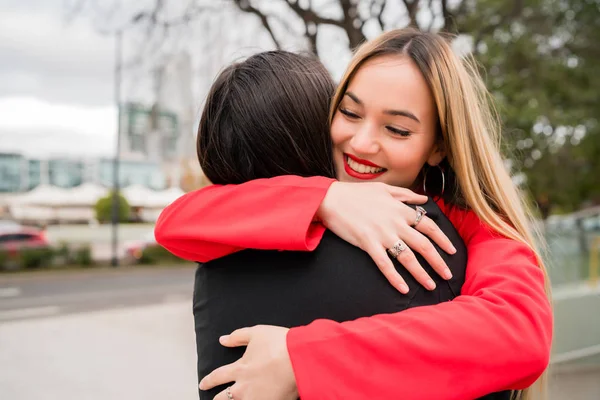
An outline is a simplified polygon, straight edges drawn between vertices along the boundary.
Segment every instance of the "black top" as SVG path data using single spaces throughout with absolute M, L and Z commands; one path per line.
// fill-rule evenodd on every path
M 198 374 L 199 380 L 218 367 L 235 361 L 243 355 L 245 347 L 225 348 L 218 343 L 218 338 L 239 328 L 262 324 L 290 327 L 305 325 L 316 319 L 323 318 L 341 322 L 378 314 L 398 312 L 410 307 L 436 304 L 451 300 L 458 295 L 464 282 L 467 258 L 466 247 L 455 229 L 434 202 L 430 200 L 424 207 L 432 218 L 450 239 L 458 252 L 450 256 L 434 245 L 453 273 L 451 281 L 444 281 L 419 254 L 415 253 L 420 263 L 436 283 L 437 287 L 434 291 L 426 290 L 394 259 L 395 266 L 410 288 L 409 294 L 403 295 L 393 288 L 376 266 L 368 254 L 338 237 L 330 231 L 326 231 L 320 244 L 314 252 L 302 252 L 246 250 L 203 264 L 197 268 L 194 291 L 194 313 L 198 359 Z M 209 391 L 200 391 L 200 399 L 211 399 L 228 385 L 224 385 Z M 492 399 L 508 399 L 508 395 Z

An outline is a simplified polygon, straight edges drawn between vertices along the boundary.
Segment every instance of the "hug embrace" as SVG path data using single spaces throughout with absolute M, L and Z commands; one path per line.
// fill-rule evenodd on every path
M 528 399 L 543 397 L 544 374 L 550 359 L 553 320 L 547 275 L 536 245 L 528 211 L 504 164 L 499 149 L 500 127 L 490 97 L 472 59 L 453 54 L 449 39 L 439 34 L 404 29 L 387 32 L 359 47 L 337 87 L 321 62 L 309 56 L 280 51 L 262 52 L 224 69 L 215 80 L 206 100 L 198 131 L 197 149 L 200 166 L 213 185 L 182 196 L 163 211 L 154 230 L 158 242 L 177 256 L 200 263 L 196 272 L 193 302 L 201 399 L 248 400 L 413 399 L 417 400 Z

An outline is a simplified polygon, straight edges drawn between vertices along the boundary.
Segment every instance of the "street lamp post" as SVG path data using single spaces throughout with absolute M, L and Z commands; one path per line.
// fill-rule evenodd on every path
M 115 101 L 117 108 L 117 126 L 116 153 L 113 160 L 113 181 L 112 204 L 112 254 L 111 265 L 115 267 L 119 266 L 118 243 L 118 235 L 119 213 L 120 204 L 119 197 L 119 173 L 121 142 L 121 86 L 122 64 L 122 42 L 123 30 L 118 30 L 115 34 L 115 61 L 114 80 Z

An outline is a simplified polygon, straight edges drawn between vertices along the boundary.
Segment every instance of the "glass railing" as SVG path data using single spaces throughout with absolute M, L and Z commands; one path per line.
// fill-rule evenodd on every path
M 557 286 L 585 281 L 597 282 L 598 272 L 598 261 L 600 242 L 600 231 L 596 230 L 560 229 L 548 228 L 545 233 L 545 239 L 547 243 L 547 251 L 544 256 L 553 287 Z

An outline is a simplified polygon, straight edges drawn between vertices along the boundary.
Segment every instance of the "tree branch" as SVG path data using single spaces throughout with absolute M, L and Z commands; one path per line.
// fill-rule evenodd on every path
M 305 22 L 312 22 L 317 25 L 322 24 L 332 25 L 340 27 L 343 27 L 343 22 L 338 20 L 323 17 L 319 15 L 310 8 L 311 4 L 310 2 L 308 10 L 300 7 L 299 2 L 294 0 L 286 0 L 286 2 L 291 9 Z
M 418 6 L 419 0 L 403 0 L 403 2 L 406 8 L 410 21 L 410 25 L 418 28 L 418 23 L 416 17 Z
M 77 17 L 81 14 L 85 4 L 87 3 L 87 0 L 74 0 L 74 4 L 70 5 L 65 3 L 65 12 L 64 16 L 66 23 L 70 23 Z
M 380 26 L 382 31 L 385 31 L 385 25 L 383 22 L 383 14 L 385 10 L 385 6 L 387 6 L 387 0 L 383 0 L 379 3 L 380 9 L 379 7 L 379 11 L 377 14 L 377 22 L 379 22 L 379 26 Z
M 260 10 L 256 8 L 251 5 L 249 0 L 233 0 L 235 5 L 242 11 L 253 14 L 258 16 L 263 26 L 267 31 L 271 37 L 277 49 L 281 49 L 282 47 L 280 43 L 274 33 L 271 26 L 267 15 L 263 14 Z
M 212 11 L 217 12 L 222 9 L 214 5 L 211 6 L 207 5 L 196 5 L 193 1 L 190 2 L 181 16 L 168 20 L 161 20 L 159 16 L 159 11 L 156 6 L 153 11 L 143 11 L 136 14 L 132 19 L 132 23 L 138 23 L 142 21 L 147 21 L 150 23 L 150 27 L 157 26 L 167 29 L 181 25 L 186 25 L 191 21 L 204 12 Z M 158 4 L 164 0 L 157 0 Z
M 456 24 L 454 23 L 454 19 L 452 14 L 451 13 L 448 8 L 447 0 L 441 0 L 441 4 L 443 20 L 444 20 L 443 30 L 449 32 L 451 31 L 455 33 L 456 29 Z M 463 0 L 463 2 L 461 6 L 466 3 L 466 0 Z
M 345 30 L 349 41 L 349 46 L 351 50 L 359 46 L 366 38 L 362 32 L 362 28 L 365 21 L 359 19 L 357 6 L 352 0 L 339 0 L 343 13 L 343 20 L 340 26 Z
M 319 54 L 317 46 L 317 42 L 318 28 L 316 29 L 314 33 L 309 31 L 309 28 L 307 24 L 306 26 L 306 36 L 308 40 L 311 50 L 317 57 L 318 59 L 319 55 Z
M 436 20 L 436 14 L 434 13 L 433 6 L 433 0 L 428 0 L 428 4 L 427 7 L 431 14 L 431 20 L 427 28 L 428 33 L 432 30 Z M 442 6 L 442 14 L 444 13 L 443 10 L 445 6 L 445 0 L 441 0 Z

